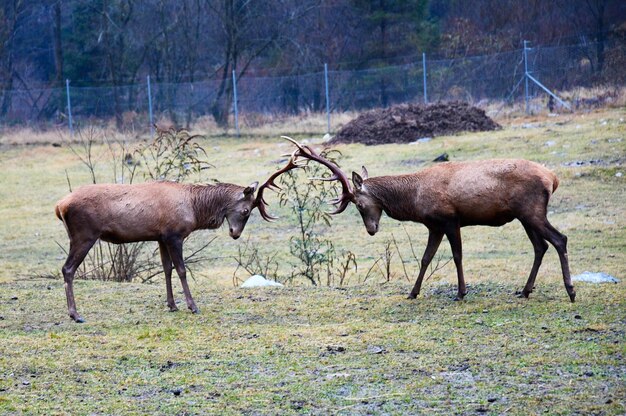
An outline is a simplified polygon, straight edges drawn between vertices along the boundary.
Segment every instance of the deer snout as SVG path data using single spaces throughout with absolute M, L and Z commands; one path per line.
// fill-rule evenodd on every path
M 231 237 L 231 238 L 235 239 L 235 240 L 239 238 L 241 234 L 241 231 L 235 231 L 231 226 L 229 229 L 229 233 Z
M 371 222 L 366 225 L 366 229 L 369 235 L 373 236 L 374 235 L 377 233 L 379 224 L 377 223 L 379 222 Z

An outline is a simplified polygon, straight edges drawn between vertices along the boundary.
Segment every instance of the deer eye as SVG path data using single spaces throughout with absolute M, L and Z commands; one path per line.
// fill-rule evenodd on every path
M 242 215 L 246 216 L 250 213 L 249 209 L 245 208 L 242 212 Z
M 364 205 L 360 202 L 359 202 L 356 204 L 358 209 L 360 210 L 364 208 Z

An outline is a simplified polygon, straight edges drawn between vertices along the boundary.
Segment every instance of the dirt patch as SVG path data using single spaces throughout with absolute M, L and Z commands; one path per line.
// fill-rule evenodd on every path
M 421 138 L 452 134 L 463 131 L 488 131 L 500 128 L 500 126 L 487 116 L 483 110 L 463 102 L 452 102 L 429 105 L 404 104 L 384 109 L 376 109 L 365 112 L 344 126 L 329 143 L 363 143 L 367 145 L 372 145 L 390 143 L 404 143 L 416 141 Z
M 612 167 L 619 167 L 626 164 L 626 158 L 619 157 L 608 160 L 604 159 L 578 160 L 567 162 L 562 162 L 561 165 L 567 167 L 584 167 L 589 166 Z

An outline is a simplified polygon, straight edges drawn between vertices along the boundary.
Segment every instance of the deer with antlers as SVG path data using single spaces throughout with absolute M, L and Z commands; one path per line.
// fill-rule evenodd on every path
M 171 279 L 173 267 L 179 276 L 188 308 L 195 314 L 199 311 L 191 295 L 186 278 L 186 269 L 183 257 L 183 242 L 194 230 L 219 228 L 226 220 L 229 227 L 229 234 L 234 239 L 239 238 L 253 209 L 257 207 L 263 219 L 270 221 L 276 219 L 266 211 L 267 204 L 263 198 L 264 189 L 278 188 L 274 181 L 279 175 L 299 166 L 292 156 L 284 167 L 273 174 L 260 186 L 255 182 L 246 187 L 225 183 L 210 185 L 196 185 L 171 182 L 158 182 L 128 185 L 124 184 L 99 184 L 80 187 L 59 201 L 55 208 L 56 215 L 64 224 L 70 240 L 69 254 L 62 270 L 69 314 L 75 322 L 83 322 L 83 318 L 77 313 L 73 290 L 74 274 L 97 239 L 117 244 L 142 241 L 158 241 L 166 281 L 167 305 L 172 312 L 178 310 L 173 295 Z
M 527 282 L 521 294 L 527 298 L 534 288 L 536 276 L 549 242 L 557 250 L 560 260 L 564 284 L 570 299 L 574 303 L 576 293 L 571 282 L 567 249 L 567 237 L 554 228 L 547 219 L 547 206 L 552 193 L 557 189 L 559 182 L 555 174 L 537 163 L 519 159 L 498 159 L 469 162 L 450 162 L 439 164 L 416 173 L 390 176 L 369 177 L 364 166 L 361 174 L 352 172 L 353 189 L 343 171 L 336 165 L 325 159 L 308 146 L 300 144 L 291 138 L 283 136 L 297 147 L 294 156 L 320 163 L 330 169 L 333 175 L 325 180 L 340 181 L 342 188 L 342 195 L 332 203 L 338 206 L 332 214 L 342 213 L 351 202 L 355 204 L 370 235 L 377 234 L 382 213 L 396 220 L 422 223 L 429 229 L 429 235 L 416 282 L 409 295 L 410 299 L 417 298 L 427 269 L 445 234 L 449 241 L 457 271 L 458 285 L 456 300 L 461 300 L 467 293 L 462 263 L 461 227 L 474 225 L 501 226 L 516 219 L 521 222 L 534 248 L 535 257 Z

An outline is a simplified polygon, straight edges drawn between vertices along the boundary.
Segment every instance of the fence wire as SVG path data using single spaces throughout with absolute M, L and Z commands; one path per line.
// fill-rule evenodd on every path
M 263 77 L 244 76 L 237 80 L 237 104 L 243 127 L 257 126 L 272 117 L 326 111 L 326 86 L 329 91 L 329 108 L 331 112 L 359 111 L 402 103 L 423 103 L 425 97 L 423 63 L 421 59 L 410 64 L 349 71 L 329 70 L 327 87 L 323 69 L 309 73 L 289 76 Z M 70 86 L 71 110 L 75 123 L 115 121 L 119 124 L 141 129 L 149 129 L 149 92 L 152 98 L 154 119 L 167 118 L 180 125 L 188 125 L 202 117 L 212 117 L 219 105 L 233 108 L 232 78 L 223 82 L 217 79 L 180 83 L 157 82 L 153 77 L 149 91 L 146 81 L 130 85 L 95 87 Z M 524 76 L 523 49 L 501 53 L 454 59 L 426 59 L 426 85 L 429 101 L 465 100 L 478 105 L 489 100 L 520 101 L 524 99 L 524 87 L 520 81 Z M 529 73 L 553 91 L 562 91 L 608 83 L 623 85 L 626 81 L 623 69 L 626 65 L 626 45 L 618 40 L 602 44 L 589 43 L 567 46 L 532 47 L 527 51 Z M 48 123 L 67 124 L 68 108 L 66 88 L 21 89 L 0 91 L 0 124 L 30 124 Z M 532 98 L 546 93 L 532 82 L 529 92 Z

